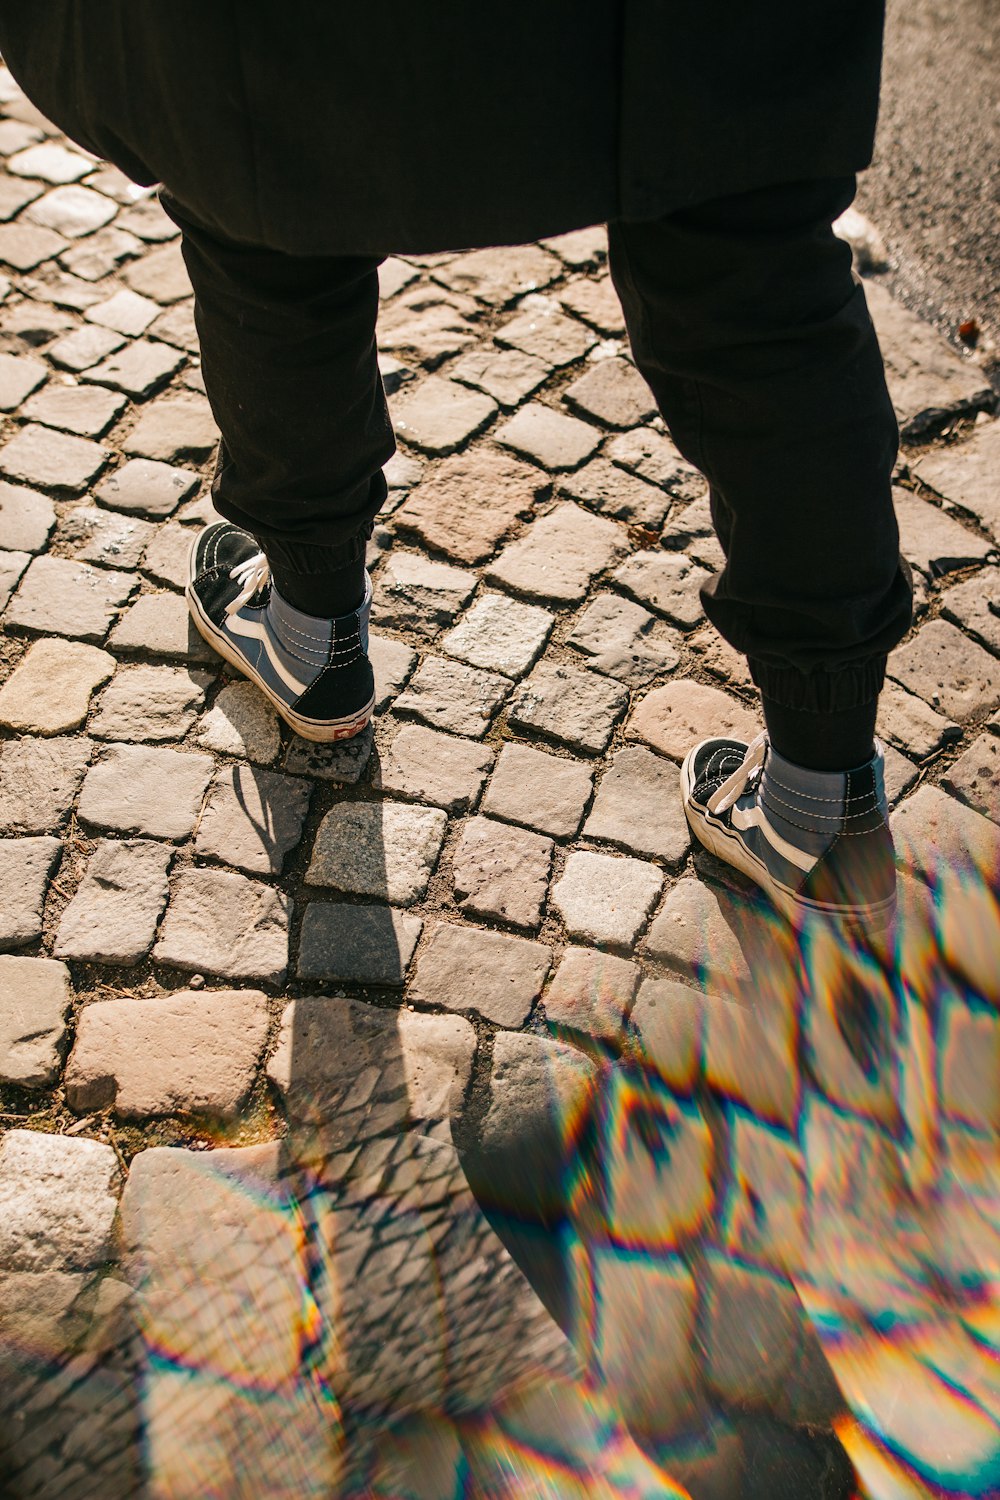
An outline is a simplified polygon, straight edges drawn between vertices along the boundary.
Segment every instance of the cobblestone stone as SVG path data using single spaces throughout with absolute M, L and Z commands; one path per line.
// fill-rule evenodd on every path
M 50 1087 L 55 1083 L 59 1070 L 72 996 L 69 972 L 64 964 L 45 958 L 33 958 L 0 955 L 0 1082 L 35 1089 Z
M 974 577 L 946 589 L 941 595 L 941 612 L 944 617 L 960 627 L 996 653 L 1000 655 L 1000 569 L 990 568 L 977 573 Z
M 210 757 L 166 748 L 126 745 L 111 745 L 102 759 L 90 768 L 84 781 L 78 811 L 81 819 L 99 828 L 172 840 L 186 838 L 193 830 L 214 765 Z
M 402 690 L 418 660 L 417 653 L 403 642 L 371 633 L 369 637 L 368 655 L 374 672 L 376 687 L 376 714 L 382 713 Z
M 157 529 L 146 549 L 143 561 L 143 571 L 152 579 L 181 591 L 186 584 L 189 556 L 195 531 L 176 520 L 162 525 Z
M 498 329 L 495 335 L 497 342 L 543 360 L 557 368 L 573 363 L 587 353 L 597 341 L 596 335 L 583 324 L 561 312 L 556 304 L 540 297 L 535 304 Z
M 364 731 L 349 740 L 326 745 L 305 740 L 294 735 L 288 746 L 284 761 L 285 769 L 295 774 L 308 776 L 317 779 L 352 785 L 358 782 L 364 774 L 370 759 L 374 741 L 374 734 L 371 724 Z
M 287 856 L 299 845 L 313 787 L 304 780 L 246 766 L 231 766 L 219 771 L 202 812 L 195 842 L 196 854 L 215 858 L 250 873 L 280 875 Z
M 16 732 L 54 735 L 79 727 L 87 715 L 91 694 L 110 678 L 115 668 L 114 658 L 108 653 L 86 645 L 45 638 L 35 642 L 0 690 L 0 724 Z
M 481 807 L 484 812 L 529 827 L 557 838 L 570 838 L 577 832 L 593 788 L 594 771 L 590 766 L 520 744 L 504 744 Z
M 457 296 L 429 283 L 421 282 L 393 297 L 391 304 L 382 308 L 378 323 L 378 337 L 380 350 L 412 358 L 427 369 L 434 368 L 446 358 L 467 349 L 478 340 L 477 329 L 468 319 L 479 311 L 473 298 Z
M 511 689 L 510 680 L 496 673 L 486 672 L 449 659 L 429 656 L 424 659 L 405 691 L 396 700 L 396 712 L 412 714 L 432 727 L 471 737 L 482 737 Z
M 553 615 L 540 607 L 515 600 L 501 594 L 480 595 L 473 606 L 441 640 L 442 649 L 450 655 L 486 670 L 492 670 L 515 679 L 527 672 L 541 652 L 555 622 Z
M 303 919 L 297 972 L 301 978 L 394 987 L 402 986 L 423 926 L 419 917 L 389 907 L 330 903 L 314 900 L 307 904 Z
M 600 783 L 594 803 L 583 829 L 583 836 L 596 840 L 615 843 L 635 853 L 676 864 L 686 857 L 691 841 L 681 803 L 679 774 L 672 764 L 648 750 L 637 746 L 621 750 L 612 759 Z
M 26 205 L 42 194 L 44 189 L 39 182 L 21 180 L 15 181 L 6 176 L 0 182 L 0 220 L 7 222 L 14 218 Z M 5 126 L 14 122 L 3 121 L 1 125 Z M 4 278 L 9 289 L 9 279 Z
M 415 532 L 428 546 L 466 564 L 476 564 L 490 556 L 521 514 L 530 513 L 535 497 L 546 488 L 546 480 L 533 468 L 493 449 L 485 448 L 448 458 L 412 489 L 396 515 L 396 526 Z
M 628 695 L 623 688 L 593 673 L 542 661 L 516 690 L 509 706 L 509 721 L 512 727 L 542 733 L 573 748 L 592 754 L 600 754 L 606 749 L 616 724 L 627 707 Z
M 486 427 L 499 409 L 490 397 L 448 379 L 430 375 L 394 403 L 393 428 L 406 442 L 433 455 L 449 454 Z
M 615 464 L 635 473 L 653 485 L 661 487 L 680 500 L 688 502 L 704 497 L 706 490 L 706 481 L 694 467 L 684 461 L 669 436 L 652 428 L 644 427 L 616 435 L 606 446 L 607 457 Z
M 571 280 L 557 295 L 563 306 L 604 335 L 611 337 L 623 337 L 625 333 L 625 322 L 621 305 L 609 276 L 590 277 Z
M 138 518 L 104 510 L 94 505 L 79 505 L 61 518 L 59 540 L 72 548 L 74 561 L 92 563 L 113 569 L 126 570 L 138 567 L 147 545 L 155 536 L 155 526 Z
M 48 371 L 43 362 L 19 355 L 0 354 L 0 411 L 12 412 L 48 379 Z
M 940 424 L 947 415 L 978 410 L 991 404 L 992 396 L 980 368 L 961 359 L 938 332 L 892 298 L 886 288 L 870 280 L 866 282 L 866 297 L 883 353 L 889 389 L 905 442 L 914 440 Z
M 592 427 L 576 418 L 568 416 L 536 402 L 529 402 L 518 409 L 517 413 L 494 433 L 495 441 L 540 465 L 545 471 L 558 471 L 578 468 L 599 446 L 600 434 Z
M 183 258 L 179 243 L 175 243 L 145 254 L 142 258 L 128 266 L 123 274 L 123 278 L 134 290 L 163 304 L 170 304 L 192 295 L 192 289 Z
M 177 303 L 160 313 L 150 326 L 150 338 L 161 341 L 194 355 L 200 355 L 200 344 L 194 318 L 193 300 Z M 186 386 L 204 393 L 204 383 L 200 367 L 191 367 L 182 377 Z
M 204 703 L 205 691 L 212 679 L 207 674 L 182 668 L 147 666 L 127 666 L 120 669 L 103 694 L 90 724 L 90 730 L 96 738 L 130 742 L 134 741 L 161 742 L 182 738 L 193 723 Z
M 129 573 L 93 568 L 85 564 L 45 555 L 33 559 L 7 612 L 6 624 L 92 642 L 103 640 L 119 607 L 125 603 L 135 585 L 134 577 Z
M 107 328 L 95 326 L 78 327 L 49 346 L 46 352 L 49 359 L 56 365 L 77 373 L 90 369 L 121 348 L 125 342 L 124 338 Z
M 475 803 L 492 766 L 495 752 L 489 747 L 416 725 L 403 725 L 397 732 L 390 746 L 382 752 L 372 779 L 375 788 L 436 805 L 450 812 L 461 813 Z
M 930 707 L 924 700 L 889 680 L 885 684 L 880 698 L 878 716 L 878 733 L 918 760 L 923 759 L 945 744 L 962 736 L 960 727 Z
M 824 931 L 816 932 L 811 942 L 811 969 L 820 981 L 814 983 L 803 1007 L 803 1030 L 813 1073 L 826 1096 L 836 1104 L 891 1128 L 895 1121 L 896 1104 L 890 1068 L 877 1065 L 879 1043 L 892 1034 L 894 1002 L 885 984 L 876 973 L 858 963 L 852 953 L 844 951 L 843 941 Z
M 475 917 L 500 920 L 514 926 L 537 930 L 541 922 L 552 861 L 553 841 L 537 833 L 479 816 L 466 822 L 454 854 L 453 875 L 455 893 L 461 910 Z
M 705 1078 L 708 1086 L 724 1100 L 743 1106 L 761 1123 L 778 1123 L 790 1129 L 795 1125 L 799 1106 L 801 1081 L 795 1063 L 795 1034 L 793 1019 L 787 1014 L 763 1017 L 736 1001 L 712 995 L 705 1009 Z M 710 971 L 706 978 L 711 985 L 713 977 Z
M 887 672 L 904 687 L 960 723 L 976 715 L 991 711 L 1000 704 L 1000 677 L 994 657 L 952 625 L 942 620 L 934 620 L 924 624 L 909 641 L 891 654 Z
M 56 187 L 31 203 L 25 213 L 26 218 L 69 239 L 76 239 L 93 232 L 107 224 L 116 212 L 115 206 L 100 194 L 79 184 Z
M 53 739 L 25 738 L 0 743 L 0 833 L 15 835 L 45 833 L 58 829 L 65 819 L 78 791 L 92 748 L 92 742 L 80 735 Z
M 771 1271 L 741 1267 L 719 1252 L 709 1252 L 703 1325 L 706 1348 L 705 1377 L 711 1392 L 724 1401 L 739 1405 L 764 1406 L 773 1405 L 790 1373 L 797 1351 L 804 1312 L 792 1285 L 781 1275 Z
M 613 428 L 630 428 L 651 418 L 657 411 L 651 391 L 643 378 L 629 361 L 617 357 L 599 361 L 569 386 L 564 394 L 564 400 L 574 409 Z
M 431 934 L 418 959 L 408 998 L 414 1003 L 442 1006 L 454 1011 L 475 1010 L 501 1027 L 520 1027 L 539 997 L 551 964 L 551 949 L 532 940 L 442 922 Z
M 119 1169 L 112 1147 L 88 1140 L 72 1139 L 36 1131 L 14 1129 L 0 1139 L 0 1261 L 6 1272 L 79 1271 L 95 1270 L 111 1258 L 113 1226 L 120 1187 Z
M 556 258 L 535 244 L 518 246 L 478 249 L 459 256 L 433 272 L 434 278 L 456 292 L 473 296 L 492 305 L 504 306 L 528 293 L 545 287 L 562 274 L 562 268 Z
M 13 479 L 59 492 L 77 494 L 84 490 L 104 467 L 109 457 L 107 450 L 88 440 L 56 432 L 46 427 L 33 423 L 21 428 L 0 451 L 0 469 Z
M 20 272 L 30 271 L 66 250 L 69 242 L 60 235 L 46 228 L 21 223 L 0 225 L 0 261 Z
M 438 858 L 447 823 L 446 813 L 439 809 L 384 802 L 340 804 L 327 813 L 319 827 L 305 880 L 308 885 L 332 887 L 350 894 L 379 897 L 394 905 L 407 906 L 422 898 Z
M 30 554 L 23 552 L 0 552 L 0 612 L 5 608 L 18 584 L 30 561 Z
M 678 639 L 654 630 L 657 622 L 649 612 L 628 600 L 612 594 L 599 594 L 578 619 L 566 643 L 587 657 L 589 666 L 634 688 L 647 685 L 653 678 L 671 671 L 679 664 Z
M 792 1139 L 740 1110 L 733 1110 L 730 1117 L 732 1170 L 729 1198 L 723 1216 L 727 1249 L 740 1256 L 792 1271 L 803 1264 L 805 1240 L 807 1183 L 802 1158 Z
M 926 878 L 933 885 L 945 886 L 955 879 L 987 881 L 1000 864 L 1000 831 L 994 823 L 937 788 L 924 784 L 911 794 L 891 816 L 890 823 L 894 836 L 898 866 Z
M 141 242 L 132 234 L 117 226 L 109 226 L 88 237 L 81 243 L 64 250 L 60 257 L 60 265 L 76 276 L 91 282 L 97 283 L 116 270 L 119 265 L 141 249 Z
M 173 851 L 169 846 L 147 840 L 98 840 L 81 884 L 62 916 L 56 936 L 54 950 L 56 957 L 63 959 L 127 964 L 136 962 L 149 951 L 168 896 L 167 873 Z
M 900 549 L 909 562 L 929 576 L 938 576 L 972 564 L 981 564 L 994 548 L 940 509 L 902 489 L 894 488 L 893 499 L 900 531 Z
M 206 1114 L 226 1119 L 235 1118 L 249 1095 L 267 1038 L 268 1016 L 266 997 L 258 990 L 208 991 L 180 991 L 150 999 L 119 999 L 89 1004 L 80 1014 L 75 1045 L 67 1066 L 66 1088 L 69 1105 L 79 1113 L 113 1107 L 121 1118 L 140 1119 L 182 1113 Z
M 479 350 L 471 350 L 460 358 L 449 372 L 452 379 L 482 390 L 504 409 L 512 409 L 541 386 L 551 373 L 551 367 L 547 362 L 513 349 L 499 350 L 488 346 Z
M 670 497 L 662 490 L 600 456 L 592 460 L 576 472 L 563 478 L 559 485 L 560 493 L 578 500 L 613 519 L 648 528 L 658 529 L 663 523 L 671 503 Z
M 148 459 L 174 464 L 185 461 L 201 462 L 214 452 L 220 436 L 206 399 L 190 396 L 179 398 L 160 398 L 143 412 L 137 424 L 122 443 L 124 451 Z
M 98 302 L 86 310 L 85 317 L 87 321 L 109 329 L 128 338 L 135 338 L 144 333 L 159 313 L 158 304 L 126 288 L 119 288 L 108 298 Z
M 37 143 L 9 157 L 6 164 L 7 170 L 19 177 L 36 178 L 54 185 L 70 184 L 85 176 L 93 168 L 91 159 L 54 141 Z
M 217 656 L 194 627 L 185 599 L 173 593 L 149 593 L 141 596 L 126 611 L 112 630 L 108 644 L 113 650 L 123 654 L 145 653 L 191 662 L 217 664 Z
M 188 971 L 206 972 L 226 978 L 260 978 L 281 984 L 288 965 L 288 932 L 291 909 L 291 899 L 270 887 L 230 872 L 205 869 L 187 869 L 179 875 L 154 952 L 155 961 Z
M 24 407 L 23 415 L 42 424 L 85 437 L 99 438 L 110 428 L 126 405 L 125 398 L 113 392 L 85 386 L 50 384 L 47 388 L 29 400 Z
M 136 339 L 119 352 L 113 353 L 101 362 L 82 373 L 84 379 L 122 391 L 134 400 L 144 400 L 178 371 L 184 362 L 183 354 L 165 343 L 144 339 Z
M 950 768 L 942 780 L 942 786 L 976 811 L 1000 824 L 1000 740 L 995 735 L 983 734 L 978 737 Z
M 926 454 L 915 467 L 917 477 L 946 499 L 971 514 L 1000 542 L 1000 487 L 996 478 L 1000 461 L 1000 422 L 993 421 L 975 432 L 968 442 Z
M 277 758 L 281 743 L 278 719 L 274 710 L 257 687 L 250 682 L 238 681 L 224 685 L 210 710 L 201 718 L 194 734 L 195 741 L 205 749 L 226 755 L 238 756 L 260 764 L 270 764 Z
M 51 500 L 30 490 L 0 481 L 0 531 L 5 547 L 13 551 L 35 553 L 43 549 L 54 526 L 56 518 L 55 509 Z
M 997 1087 L 997 1079 L 1000 1075 L 1000 1016 L 994 1008 L 981 1004 L 972 1006 L 952 995 L 945 999 L 940 1025 L 941 1097 L 944 1110 L 953 1120 L 979 1131 L 995 1133 L 1000 1127 L 1000 1092 Z
M 200 478 L 196 473 L 150 459 L 137 458 L 129 460 L 100 484 L 95 491 L 96 497 L 104 504 L 116 510 L 138 512 L 156 517 L 170 516 L 180 503 L 193 493 L 200 483 Z
M 568 856 L 563 876 L 552 886 L 551 903 L 561 916 L 569 936 L 593 945 L 607 945 L 631 949 L 658 900 L 663 884 L 663 876 L 656 867 L 644 861 L 587 852 L 574 852 Z
M 759 733 L 760 725 L 756 715 L 738 701 L 717 689 L 684 678 L 653 690 L 642 699 L 629 721 L 626 732 L 632 738 L 642 739 L 658 752 L 680 761 L 699 740 L 712 736 L 725 736 L 749 742 Z
M 704 619 L 699 590 L 711 575 L 696 565 L 685 554 L 660 551 L 645 551 L 635 554 L 615 572 L 613 581 L 682 629 L 690 629 Z
M 551 1025 L 613 1041 L 622 1035 L 625 1019 L 636 993 L 641 971 L 637 965 L 619 957 L 588 948 L 569 946 L 566 950 L 543 998 L 546 1017 Z
M 643 1062 L 659 1075 L 669 1088 L 690 1093 L 702 1068 L 704 995 L 680 981 L 649 975 L 643 978 L 630 1019 L 637 1036 Z
M 625 549 L 625 539 L 613 523 L 594 516 L 582 508 L 567 502 L 533 522 L 520 537 L 507 545 L 485 572 L 486 581 L 528 596 L 561 603 L 576 602 L 584 597 L 593 578 L 616 562 Z
M 432 561 L 414 553 L 394 552 L 382 567 L 374 587 L 373 618 L 379 626 L 426 636 L 436 635 L 441 628 L 451 624 L 458 613 L 471 597 L 477 582 L 475 574 L 448 564 Z
M 737 992 L 751 981 L 750 969 L 739 936 L 746 917 L 729 897 L 691 877 L 685 877 L 672 888 L 648 935 L 646 946 L 651 955 L 687 975 L 694 975 L 708 989 L 717 988 L 720 993 Z

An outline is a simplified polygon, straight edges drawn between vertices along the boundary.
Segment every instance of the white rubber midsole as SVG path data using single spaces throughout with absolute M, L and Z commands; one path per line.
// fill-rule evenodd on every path
M 204 612 L 197 596 L 189 584 L 184 591 L 194 624 L 203 638 L 223 658 L 258 687 L 285 722 L 303 738 L 316 742 L 330 742 L 353 737 L 365 728 L 374 709 L 375 699 L 374 693 L 365 707 L 354 714 L 339 719 L 317 720 L 298 714 L 277 695 L 251 664 Z

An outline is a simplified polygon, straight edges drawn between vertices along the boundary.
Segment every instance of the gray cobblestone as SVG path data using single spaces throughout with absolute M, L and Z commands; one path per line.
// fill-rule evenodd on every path
M 151 523 L 135 517 L 107 511 L 92 505 L 79 505 L 61 518 L 59 540 L 73 548 L 73 560 L 121 570 L 134 569 L 139 565 L 147 545 L 155 536 L 155 528 Z
M 191 662 L 217 664 L 217 658 L 213 650 L 203 639 L 192 622 L 186 602 L 181 596 L 171 593 L 149 593 L 141 596 L 129 607 L 112 630 L 108 644 L 113 650 L 123 654 L 146 653 Z
M 195 741 L 204 748 L 222 754 L 243 757 L 253 762 L 269 765 L 277 758 L 281 743 L 277 715 L 258 688 L 250 682 L 236 681 L 223 687 L 212 707 L 200 720 L 194 735 Z
M 643 979 L 630 1019 L 638 1038 L 643 1062 L 657 1073 L 670 1088 L 689 1094 L 697 1079 L 702 1065 L 704 995 L 678 980 L 648 975 Z
M 597 341 L 596 335 L 583 324 L 565 315 L 554 302 L 539 296 L 517 316 L 502 326 L 496 333 L 497 342 L 541 359 L 558 368 L 574 362 L 588 352 Z
M 594 771 L 589 765 L 553 755 L 526 745 L 506 744 L 501 750 L 496 769 L 488 787 L 482 806 L 483 812 L 524 825 L 559 838 L 570 838 L 577 832 L 593 787 Z
M 900 549 L 909 562 L 928 575 L 941 575 L 972 564 L 981 564 L 994 548 L 991 543 L 982 539 L 938 508 L 902 489 L 894 488 L 893 499 L 900 531 Z
M 565 415 L 539 403 L 529 402 L 518 409 L 517 413 L 493 434 L 496 442 L 535 462 L 547 471 L 575 469 L 592 455 L 600 441 L 600 434 L 592 427 L 576 418 Z
M 186 461 L 201 462 L 212 454 L 219 440 L 219 434 L 207 400 L 194 396 L 176 398 L 162 397 L 144 410 L 138 422 L 122 443 L 124 451 L 147 459 L 174 464 Z
M 49 372 L 43 362 L 26 357 L 3 353 L 0 357 L 0 411 L 12 412 L 21 405 L 32 392 L 45 383 Z
M 177 521 L 170 521 L 158 527 L 146 549 L 143 562 L 143 570 L 151 579 L 182 591 L 187 581 L 189 555 L 196 530 Z
M 463 812 L 477 800 L 483 784 L 492 766 L 495 752 L 491 748 L 417 725 L 402 725 L 388 748 L 381 753 L 379 763 L 373 773 L 373 785 L 377 788 L 444 808 L 448 812 Z
M 375 714 L 381 714 L 402 690 L 418 660 L 417 653 L 403 642 L 371 632 L 368 653 L 374 673 L 376 686 Z
M 446 658 L 426 657 L 405 689 L 396 700 L 396 712 L 412 714 L 432 727 L 471 737 L 482 737 L 486 732 L 497 711 L 511 690 L 510 680 L 496 673 L 486 672 Z
M 516 678 L 527 672 L 542 650 L 555 622 L 554 616 L 540 607 L 514 600 L 503 594 L 482 594 L 453 629 L 441 639 L 443 651 L 475 666 Z
M 87 321 L 107 328 L 128 338 L 134 338 L 144 333 L 158 314 L 159 309 L 156 303 L 130 290 L 120 288 L 106 299 L 91 306 L 85 314 Z
M 596 517 L 580 507 L 567 502 L 533 522 L 520 537 L 508 544 L 485 571 L 486 581 L 530 597 L 562 603 L 576 602 L 584 597 L 593 578 L 616 562 L 625 549 L 625 537 L 612 522 Z
M 317 779 L 352 785 L 361 780 L 369 764 L 374 741 L 374 732 L 370 724 L 365 730 L 348 740 L 326 744 L 309 741 L 294 736 L 288 745 L 284 761 L 285 769 L 295 774 L 308 776 Z
M 179 874 L 153 955 L 157 961 L 183 970 L 206 972 L 226 978 L 259 978 L 279 983 L 284 979 L 288 962 L 288 933 L 291 899 L 270 887 L 226 871 L 190 869 Z
M 169 304 L 192 295 L 192 289 L 179 244 L 175 243 L 148 253 L 128 266 L 123 274 L 123 278 L 134 290 L 163 304 Z
M 589 277 L 571 280 L 557 295 L 563 306 L 604 335 L 611 337 L 623 337 L 625 333 L 624 316 L 621 305 L 609 276 Z
M 0 261 L 22 272 L 32 270 L 41 264 L 52 259 L 68 248 L 68 240 L 46 228 L 17 223 L 0 225 Z
M 471 597 L 477 582 L 475 574 L 448 564 L 429 560 L 418 554 L 394 552 L 382 567 L 374 587 L 373 620 L 378 626 L 429 636 L 436 635 L 440 629 L 452 623 L 458 613 Z
M 66 1031 L 66 1021 L 72 1001 L 69 971 L 64 964 L 45 958 L 9 956 L 0 956 L 0 1082 L 33 1089 L 50 1087 L 57 1079 Z
M 84 437 L 99 438 L 111 427 L 126 405 L 125 398 L 113 392 L 91 387 L 51 383 L 47 388 L 33 397 L 25 404 L 23 415 L 37 422 Z
M 941 596 L 941 612 L 944 617 L 960 627 L 996 653 L 1000 655 L 1000 569 L 990 568 L 978 573 L 973 577 L 944 591 Z
M 84 379 L 122 391 L 134 400 L 144 400 L 174 375 L 184 362 L 184 355 L 165 343 L 144 339 L 137 339 L 118 352 L 111 354 L 100 363 L 83 372 Z
M 509 707 L 509 721 L 512 727 L 539 732 L 587 753 L 600 754 L 606 749 L 615 726 L 627 707 L 628 695 L 624 689 L 593 673 L 542 661 L 516 690 Z
M 307 904 L 303 920 L 297 972 L 301 978 L 396 987 L 403 984 L 423 923 L 417 916 L 385 906 L 335 904 L 314 900 Z
M 67 1066 L 66 1087 L 69 1105 L 79 1113 L 113 1106 L 120 1117 L 135 1119 L 190 1112 L 234 1119 L 250 1092 L 267 1038 L 268 1020 L 266 997 L 257 990 L 181 992 L 148 999 L 119 999 L 86 1005 L 79 1018 L 76 1041 Z
M 640 979 L 639 966 L 624 959 L 588 948 L 569 946 L 565 952 L 543 998 L 546 1017 L 552 1025 L 613 1041 L 620 1037 Z
M 674 765 L 641 746 L 622 749 L 612 759 L 600 783 L 594 803 L 583 829 L 584 837 L 620 845 L 634 853 L 676 864 L 687 856 L 691 841 L 681 803 L 679 773 Z
M 195 842 L 196 854 L 216 858 L 248 873 L 280 875 L 287 856 L 298 846 L 313 789 L 307 781 L 248 766 L 230 766 L 219 772 L 202 811 Z
M 648 528 L 658 529 L 663 523 L 671 504 L 670 496 L 660 488 L 610 462 L 605 457 L 594 458 L 582 468 L 560 480 L 559 492 L 576 499 L 613 519 Z
M 125 603 L 135 586 L 133 575 L 108 569 L 95 569 L 85 564 L 45 555 L 33 559 L 7 612 L 6 623 L 90 642 L 103 640 L 119 607 Z
M 125 339 L 110 329 L 96 326 L 87 326 L 78 328 L 53 343 L 46 351 L 49 359 L 58 366 L 78 373 L 92 368 L 124 346 Z
M 192 833 L 214 765 L 209 756 L 156 747 L 112 744 L 103 758 L 90 768 L 83 783 L 78 810 L 80 818 L 98 828 L 174 840 L 183 838 Z
M 654 678 L 672 671 L 679 663 L 679 638 L 655 629 L 657 623 L 654 616 L 637 604 L 613 594 L 599 594 L 579 618 L 566 643 L 587 657 L 589 666 L 634 688 L 645 686 Z
M 587 852 L 575 852 L 568 856 L 563 876 L 552 886 L 551 903 L 561 916 L 569 936 L 593 945 L 608 945 L 629 949 L 633 947 L 659 897 L 664 878 L 656 867 L 644 861 Z
M 0 724 L 17 732 L 54 735 L 79 727 L 87 714 L 92 693 L 110 678 L 115 668 L 114 658 L 108 653 L 80 643 L 45 638 L 35 642 L 0 690 Z
M 24 217 L 69 239 L 76 239 L 102 228 L 115 215 L 116 207 L 101 195 L 79 184 L 73 184 L 54 188 L 29 204 Z
M 212 679 L 206 673 L 180 668 L 149 666 L 127 666 L 120 669 L 102 696 L 88 727 L 96 738 L 123 741 L 163 742 L 182 738 L 193 723 L 204 703 L 205 691 Z
M 480 816 L 470 819 L 465 825 L 454 854 L 453 878 L 456 897 L 461 910 L 475 917 L 500 920 L 514 926 L 535 930 L 540 926 L 552 860 L 553 842 L 540 834 Z
M 886 287 L 868 280 L 866 295 L 885 361 L 889 390 L 905 441 L 914 440 L 941 423 L 948 414 L 978 410 L 991 405 L 991 394 L 981 370 L 959 358 L 940 334 L 891 297 Z
M 0 743 L 0 833 L 17 835 L 45 833 L 58 829 L 66 818 L 81 783 L 92 749 L 92 742 L 80 735 L 49 739 L 29 737 Z
M 191 471 L 144 458 L 135 458 L 128 461 L 100 484 L 95 492 L 97 498 L 104 504 L 114 509 L 160 517 L 169 516 L 200 484 L 200 477 Z
M 56 432 L 38 424 L 30 424 L 20 429 L 0 450 L 0 469 L 13 479 L 59 492 L 77 494 L 85 490 L 105 465 L 109 456 L 109 451 L 88 440 Z
M 615 436 L 606 446 L 606 454 L 613 463 L 633 472 L 651 484 L 662 487 L 671 495 L 684 502 L 692 502 L 705 496 L 707 488 L 705 479 L 695 468 L 684 460 L 669 437 L 653 428 L 640 428 Z
M 22 487 L 0 482 L 0 529 L 5 547 L 11 550 L 34 553 L 43 550 L 56 520 L 55 509 L 51 500 L 44 496 Z
M 880 698 L 878 714 L 878 732 L 901 749 L 921 760 L 945 744 L 961 737 L 961 729 L 949 719 L 934 710 L 921 698 L 890 681 L 886 682 Z
M 8 158 L 6 169 L 19 177 L 37 178 L 54 185 L 61 185 L 76 182 L 92 169 L 91 159 L 53 140 L 39 144 L 34 144 Z
M 419 956 L 408 996 L 416 1003 L 440 1006 L 456 1011 L 475 1010 L 501 1027 L 520 1027 L 540 994 L 552 960 L 550 948 L 527 939 L 443 922 L 435 928 Z
M 30 554 L 23 552 L 0 552 L 0 613 L 6 607 L 30 561 Z
M 355 895 L 381 898 L 396 906 L 409 906 L 423 896 L 438 858 L 448 819 L 444 810 L 386 802 L 381 803 L 344 803 L 332 809 L 324 818 L 317 833 L 312 856 L 305 878 L 308 885 L 330 887 Z
M 167 872 L 173 852 L 169 846 L 146 840 L 99 840 L 89 861 L 83 881 L 62 916 L 53 948 L 57 958 L 108 963 L 134 964 L 149 951 L 168 896 Z

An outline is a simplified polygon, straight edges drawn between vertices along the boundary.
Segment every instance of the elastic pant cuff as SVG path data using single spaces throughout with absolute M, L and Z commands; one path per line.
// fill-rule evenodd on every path
M 748 663 L 751 675 L 765 700 L 779 707 L 805 714 L 836 714 L 858 709 L 877 700 L 884 681 L 887 657 L 883 655 L 863 662 L 852 663 L 833 670 L 818 669 L 805 673 L 750 657 Z

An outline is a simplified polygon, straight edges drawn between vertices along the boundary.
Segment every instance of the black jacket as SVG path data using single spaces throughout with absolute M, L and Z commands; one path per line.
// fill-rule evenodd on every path
M 410 252 L 527 240 L 612 218 L 648 219 L 698 201 L 783 181 L 849 174 L 869 163 L 873 140 L 881 49 L 883 0 L 513 0 L 491 5 L 469 0 L 39 0 L 0 0 L 0 51 L 29 95 L 66 133 L 143 182 L 163 181 L 192 217 L 237 239 L 300 253 Z

